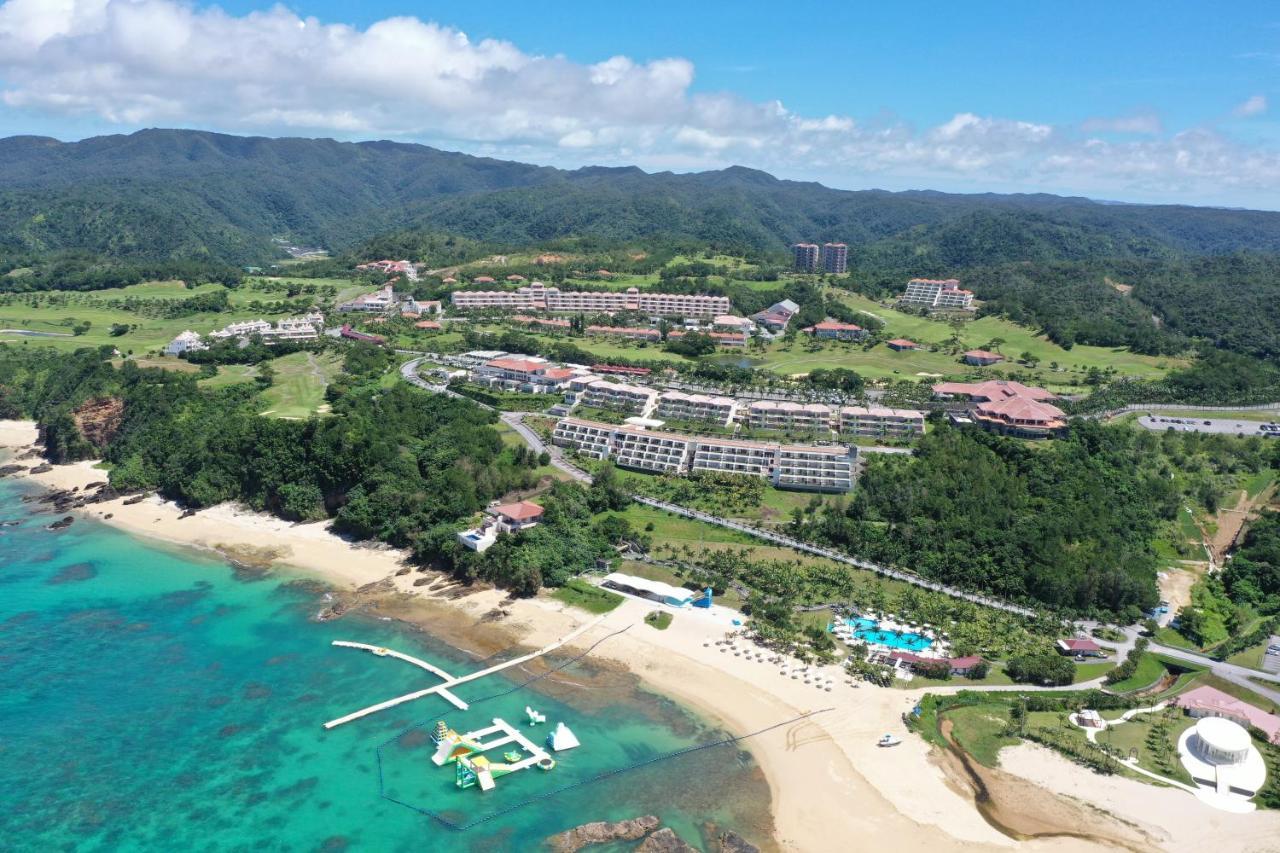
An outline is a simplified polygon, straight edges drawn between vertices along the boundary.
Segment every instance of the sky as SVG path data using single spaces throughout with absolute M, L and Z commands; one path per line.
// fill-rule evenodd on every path
M 635 164 L 649 171 L 691 171 L 741 165 L 840 188 L 931 189 L 961 192 L 1049 192 L 1115 200 L 1280 209 L 1280 4 L 1242 0 L 1219 4 L 1181 0 L 898 2 L 633 2 L 449 0 L 305 0 L 276 4 L 260 0 L 0 0 L 0 135 L 37 134 L 68 140 L 151 127 L 193 127 L 242 134 L 396 140 L 562 167 Z

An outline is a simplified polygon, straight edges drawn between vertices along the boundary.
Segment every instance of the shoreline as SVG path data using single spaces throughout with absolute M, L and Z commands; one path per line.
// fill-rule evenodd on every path
M 842 847 L 850 837 L 893 837 L 895 850 L 1116 849 L 1116 841 L 1137 831 L 1144 840 L 1183 850 L 1220 840 L 1196 814 L 1199 830 L 1167 834 L 1168 811 L 1155 824 L 1077 793 L 1090 788 L 1095 775 L 1070 764 L 1050 774 L 1016 773 L 1052 800 L 1052 792 L 1071 796 L 1048 816 L 1030 815 L 1028 824 L 1045 828 L 1045 836 L 1017 841 L 989 824 L 975 805 L 972 789 L 921 738 L 906 736 L 895 749 L 879 749 L 874 743 L 885 731 L 905 735 L 900 718 L 924 692 L 849 686 L 832 670 L 836 685 L 831 693 L 780 675 L 776 666 L 723 653 L 714 642 L 733 628 L 722 609 L 679 612 L 668 630 L 657 631 L 641 621 L 652 606 L 630 598 L 572 644 L 580 649 L 627 625 L 629 630 L 601 645 L 592 656 L 617 664 L 638 678 L 648 691 L 674 700 L 737 735 L 755 732 L 802 713 L 827 709 L 813 717 L 751 738 L 743 744 L 761 768 L 770 789 L 775 844 L 783 850 L 821 850 Z M 511 601 L 501 590 L 466 588 L 436 574 L 412 572 L 403 552 L 388 547 L 354 544 L 328 531 L 325 523 L 297 524 L 224 504 L 183 519 L 176 505 L 154 497 L 126 507 L 120 498 L 73 511 L 131 534 L 252 563 L 281 564 L 329 583 L 356 607 L 400 619 L 464 650 L 484 654 L 513 643 L 536 647 L 555 640 L 594 617 L 545 596 Z M 11 475 L 49 488 L 70 489 L 105 480 L 105 472 L 82 461 L 33 475 L 26 471 Z M 31 422 L 0 421 L 0 447 L 23 452 L 36 440 Z M 1111 843 L 1094 844 L 1051 831 L 1065 821 L 1068 829 Z M 1124 802 L 1133 809 L 1142 805 L 1144 791 L 1135 791 Z M 1188 818 L 1195 811 L 1189 802 L 1177 804 Z

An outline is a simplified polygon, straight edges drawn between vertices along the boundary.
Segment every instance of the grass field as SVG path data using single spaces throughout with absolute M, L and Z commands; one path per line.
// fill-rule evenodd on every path
M 1017 737 L 1004 734 L 1009 725 L 1008 706 L 992 703 L 954 708 L 944 715 L 953 723 L 952 736 L 976 761 L 988 767 L 995 767 L 998 762 L 998 753 L 1003 747 L 1015 745 L 1020 741 Z
M 581 579 L 575 578 L 569 580 L 566 584 L 551 593 L 552 597 L 564 603 L 584 610 L 593 614 L 602 614 L 611 611 L 623 602 L 623 597 L 611 591 L 597 587 Z
M 664 611 L 652 611 L 644 617 L 644 623 L 658 630 L 666 630 L 671 624 L 674 618 L 670 612 Z
M 1032 330 L 997 317 L 986 317 L 965 322 L 959 333 L 961 350 L 983 347 L 995 338 L 1003 339 L 999 351 L 1012 361 L 1027 351 L 1040 360 L 1036 369 L 1006 363 L 987 368 L 973 368 L 958 363 L 955 357 L 945 353 L 913 352 L 893 353 L 879 346 L 864 354 L 860 347 L 845 345 L 843 351 L 834 346 L 822 355 L 785 361 L 779 372 L 806 372 L 816 360 L 831 359 L 816 366 L 843 366 L 857 369 L 869 376 L 884 378 L 887 373 L 907 379 L 917 373 L 943 373 L 948 376 L 969 374 L 1000 375 L 1012 372 L 1032 373 L 1037 381 L 1051 388 L 1066 388 L 1081 380 L 1090 368 L 1105 369 L 1112 366 L 1121 375 L 1153 379 L 1186 362 L 1177 359 L 1139 355 L 1124 349 L 1077 345 L 1070 350 L 1065 350 Z M 951 337 L 954 330 L 945 322 L 905 313 L 857 294 L 832 289 L 831 294 L 853 309 L 867 313 L 885 322 L 887 336 L 908 338 L 922 344 L 944 345 Z M 1050 368 L 1055 361 L 1059 370 Z
M 334 354 L 316 354 L 301 351 L 268 362 L 276 372 L 273 385 L 261 394 L 262 413 L 281 418 L 299 419 L 327 411 L 327 406 L 324 402 L 324 393 L 330 381 L 341 368 L 341 357 Z
M 250 365 L 222 365 L 217 368 L 217 372 L 215 376 L 199 380 L 198 383 L 201 387 L 214 389 L 252 381 L 259 374 L 258 367 Z
M 1108 685 L 1109 690 L 1116 693 L 1126 693 L 1150 687 L 1165 675 L 1166 671 L 1164 663 L 1153 654 L 1144 654 L 1141 659 L 1135 671 L 1130 677 L 1121 681 Z

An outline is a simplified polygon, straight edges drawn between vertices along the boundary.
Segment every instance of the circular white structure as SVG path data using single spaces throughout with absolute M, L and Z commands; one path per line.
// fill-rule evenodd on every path
M 1252 745 L 1248 732 L 1236 722 L 1224 718 L 1208 717 L 1199 720 L 1194 727 L 1193 736 L 1189 739 L 1188 746 L 1201 760 L 1214 765 L 1236 765 L 1244 763 L 1249 756 Z

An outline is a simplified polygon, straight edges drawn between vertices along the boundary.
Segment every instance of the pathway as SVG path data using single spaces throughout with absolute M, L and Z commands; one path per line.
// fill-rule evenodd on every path
M 454 687 L 521 664 L 546 654 L 575 639 L 602 622 L 606 616 L 601 616 L 582 625 L 563 637 L 533 652 L 461 677 L 454 677 L 443 671 L 415 658 L 396 652 L 394 656 L 427 668 L 446 679 L 443 683 L 406 694 L 359 710 L 325 723 L 323 728 L 330 729 L 383 710 L 429 695 L 438 694 L 443 696 Z M 464 710 L 469 706 L 465 701 L 452 697 L 454 704 Z M 363 644 L 340 643 L 350 647 L 374 649 Z

